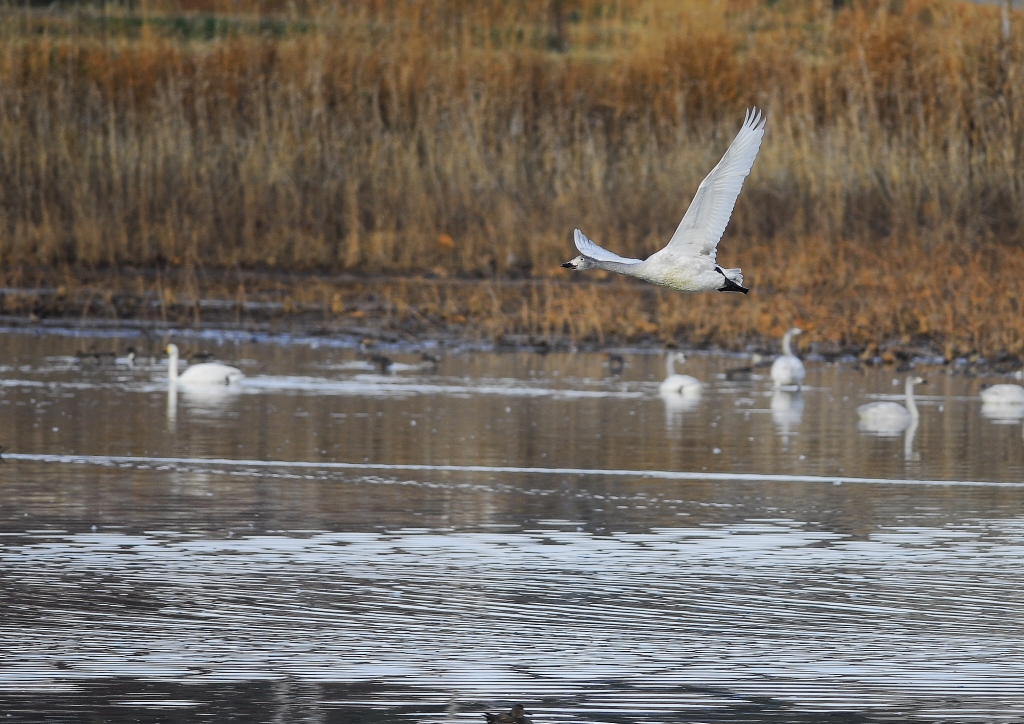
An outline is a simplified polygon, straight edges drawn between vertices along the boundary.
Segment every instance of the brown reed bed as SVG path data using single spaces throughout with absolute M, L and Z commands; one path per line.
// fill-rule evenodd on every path
M 0 7 L 0 262 L 14 287 L 34 279 L 66 294 L 4 297 L 7 312 L 70 313 L 100 308 L 98 299 L 162 299 L 164 316 L 204 295 L 224 301 L 265 293 L 302 310 L 307 298 L 331 320 L 361 311 L 385 325 L 456 326 L 471 335 L 523 334 L 597 341 L 678 340 L 736 348 L 774 336 L 794 321 L 810 328 L 821 343 L 849 349 L 926 340 L 942 352 L 1024 353 L 1022 196 L 1024 16 L 1013 12 L 1005 38 L 999 8 L 943 0 L 823 2 L 814 0 L 678 2 L 656 0 L 411 3 L 276 3 L 160 0 L 149 4 L 40 9 L 14 4 Z M 755 291 L 743 300 L 724 295 L 684 296 L 619 281 L 566 277 L 557 264 L 570 256 L 570 231 L 576 226 L 620 253 L 644 257 L 667 240 L 697 185 L 731 139 L 746 107 L 756 103 L 769 111 L 768 134 L 721 247 L 722 262 L 743 267 Z M 149 316 L 150 302 L 116 310 L 116 314 Z
M 638 345 L 716 347 L 739 351 L 755 347 L 773 349 L 785 328 L 796 323 L 809 332 L 800 340 L 825 355 L 851 353 L 892 362 L 921 350 L 947 358 L 982 356 L 1024 359 L 1024 333 L 1018 301 L 1024 294 L 1024 250 L 1009 246 L 954 250 L 950 245 L 932 248 L 919 239 L 898 249 L 868 248 L 857 242 L 836 243 L 828 255 L 819 239 L 792 243 L 792 262 L 783 268 L 770 264 L 774 250 L 769 244 L 745 251 L 743 260 L 756 270 L 750 295 L 683 295 L 612 275 L 582 280 L 565 272 L 545 279 L 459 279 L 424 276 L 309 275 L 305 273 L 223 272 L 184 267 L 164 272 L 130 270 L 89 272 L 43 268 L 8 272 L 1 278 L 0 315 L 99 320 L 112 324 L 127 320 L 175 325 L 210 322 L 295 327 L 395 341 L 412 341 L 433 337 L 544 347 Z M 895 265 L 900 274 L 876 274 L 884 265 Z M 831 274 L 838 253 L 843 274 Z

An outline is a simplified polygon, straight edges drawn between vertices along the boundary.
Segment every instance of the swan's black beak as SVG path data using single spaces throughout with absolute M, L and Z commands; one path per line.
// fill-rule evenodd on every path
M 562 268 L 568 268 L 570 269 L 575 268 L 572 262 L 570 261 L 569 261 L 562 264 L 561 265 Z

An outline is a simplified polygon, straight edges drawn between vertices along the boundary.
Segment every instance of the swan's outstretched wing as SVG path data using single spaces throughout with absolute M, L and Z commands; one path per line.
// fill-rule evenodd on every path
M 691 256 L 704 255 L 715 261 L 716 249 L 730 218 L 745 177 L 749 174 L 762 140 L 766 120 L 756 108 L 747 112 L 741 129 L 721 160 L 701 183 L 687 211 L 666 248 L 673 252 Z
M 589 258 L 601 261 L 606 261 L 617 262 L 627 264 L 640 264 L 642 260 L 630 258 L 625 258 L 617 255 L 599 246 L 590 240 L 577 228 L 574 233 L 574 238 L 575 244 L 580 253 Z

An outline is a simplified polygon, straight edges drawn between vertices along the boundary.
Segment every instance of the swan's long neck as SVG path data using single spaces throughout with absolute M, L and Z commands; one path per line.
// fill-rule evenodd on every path
M 591 260 L 594 267 L 635 277 L 640 276 L 638 267 L 642 267 L 642 264 L 627 264 L 619 262 L 599 260 Z
M 672 376 L 675 372 L 674 368 L 675 356 L 673 353 L 669 353 L 666 357 L 666 377 Z
M 783 354 L 786 356 L 792 356 L 791 345 L 791 341 L 793 334 L 792 330 L 788 330 L 784 335 L 782 342 Z
M 907 379 L 905 387 L 906 399 L 906 406 L 913 419 L 919 419 L 919 412 L 917 408 L 914 396 L 914 383 L 911 379 Z
M 169 353 L 168 368 L 168 375 L 169 381 L 172 385 L 176 383 L 178 379 L 178 354 L 176 350 L 174 350 Z

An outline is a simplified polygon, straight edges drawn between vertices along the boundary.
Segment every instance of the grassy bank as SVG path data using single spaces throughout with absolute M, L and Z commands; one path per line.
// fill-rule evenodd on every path
M 772 349 L 785 329 L 796 323 L 809 332 L 800 339 L 825 354 L 850 353 L 893 360 L 910 350 L 926 350 L 949 359 L 972 355 L 1024 357 L 1019 328 L 1020 308 L 1016 300 L 1024 279 L 1024 251 L 1010 246 L 952 251 L 949 245 L 923 253 L 919 244 L 900 249 L 868 248 L 854 241 L 825 245 L 818 239 L 793 242 L 794 260 L 774 276 L 779 287 L 756 287 L 749 296 L 716 294 L 683 295 L 615 276 L 606 278 L 481 279 L 352 274 L 324 275 L 279 272 L 213 271 L 190 267 L 161 271 L 18 269 L 0 276 L 0 314 L 108 320 L 132 319 L 195 325 L 204 321 L 296 323 L 329 331 L 359 328 L 384 333 L 386 338 L 409 339 L 435 335 L 492 341 L 515 337 L 537 344 L 563 344 L 569 341 L 598 345 L 633 343 L 715 346 L 739 351 L 754 345 Z M 752 265 L 771 269 L 770 249 L 750 255 Z M 878 273 L 889 266 L 900 273 Z
M 296 277 L 288 297 L 312 294 L 309 275 L 387 278 L 396 312 L 467 325 L 469 332 L 567 335 L 580 339 L 686 339 L 734 347 L 776 334 L 794 321 L 813 328 L 820 340 L 849 347 L 927 340 L 939 350 L 1024 353 L 1024 207 L 1022 62 L 1024 17 L 1014 13 L 1005 39 L 998 8 L 940 0 L 821 2 L 524 0 L 515 4 L 465 0 L 455 3 L 248 4 L 207 2 L 3 7 L 0 50 L 0 260 L 12 280 L 35 278 L 121 279 L 116 269 L 138 268 L 150 294 L 187 296 L 206 279 L 241 279 L 249 269 Z M 742 268 L 755 292 L 747 299 L 679 296 L 615 281 L 577 286 L 556 266 L 571 255 L 570 231 L 576 226 L 622 254 L 646 256 L 670 235 L 698 183 L 734 135 L 745 107 L 756 103 L 769 111 L 768 134 L 721 247 L 721 261 Z M 358 295 L 374 296 L 372 283 L 333 290 L 323 281 L 326 309 L 352 309 Z

